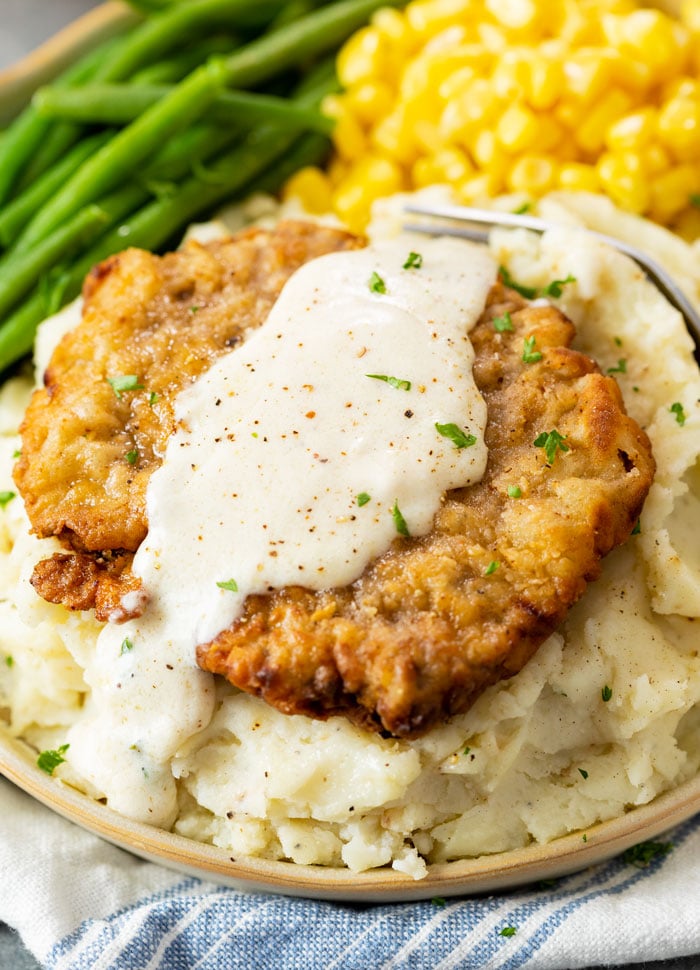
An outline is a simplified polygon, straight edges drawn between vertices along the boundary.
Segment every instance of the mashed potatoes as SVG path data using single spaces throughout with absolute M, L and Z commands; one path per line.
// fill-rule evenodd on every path
M 579 328 L 577 346 L 617 375 L 629 411 L 651 437 L 659 469 L 636 535 L 606 559 L 603 574 L 520 674 L 486 691 L 468 712 L 416 741 L 385 740 L 336 717 L 324 722 L 285 716 L 221 681 L 213 721 L 185 743 L 171 763 L 180 790 L 176 832 L 244 855 L 362 869 L 387 865 L 420 879 L 428 863 L 503 851 L 554 838 L 616 816 L 693 776 L 700 767 L 700 553 L 693 538 L 700 528 L 700 376 L 682 320 L 630 261 L 571 228 L 560 228 L 540 238 L 526 232 L 494 232 L 490 247 L 520 283 L 536 286 L 574 275 L 558 302 Z M 0 686 L 11 732 L 40 748 L 59 748 L 70 725 L 79 720 L 88 688 L 81 677 L 100 627 L 88 614 L 70 614 L 37 598 L 28 582 L 34 562 L 54 549 L 51 541 L 32 538 L 11 478 L 12 457 L 20 443 L 16 433 L 30 384 L 19 379 L 6 384 L 0 393 L 0 623 Z M 617 233 L 657 254 L 696 300 L 700 292 L 692 249 L 662 230 L 633 217 L 623 217 L 604 199 L 558 196 L 541 202 L 540 214 L 574 225 L 584 220 L 601 231 Z M 69 752 L 54 774 L 71 785 L 90 790 L 71 768 Z M 379 207 L 376 235 L 393 232 L 394 209 Z

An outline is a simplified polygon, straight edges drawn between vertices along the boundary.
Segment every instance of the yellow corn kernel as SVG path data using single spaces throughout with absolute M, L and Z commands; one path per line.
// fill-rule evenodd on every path
M 686 75 L 680 75 L 665 83 L 661 88 L 660 95 L 660 99 L 662 103 L 675 98 L 683 98 L 700 99 L 700 82 L 694 77 L 690 77 Z
M 474 80 L 477 76 L 477 71 L 474 66 L 468 65 L 463 65 L 456 70 L 451 76 L 443 81 L 440 85 L 437 92 L 438 96 L 442 101 L 447 102 L 455 98 L 459 98 L 464 92 L 468 90 Z
M 651 197 L 648 177 L 644 171 L 640 156 L 631 152 L 617 154 L 607 153 L 600 156 L 597 163 L 597 169 L 601 184 L 606 193 L 621 207 L 635 213 L 642 213 L 648 209 Z
M 528 151 L 536 142 L 539 131 L 538 118 L 528 107 L 522 104 L 514 103 L 501 116 L 496 127 L 496 132 L 498 140 L 505 150 L 513 154 L 517 154 Z
M 609 124 L 605 134 L 605 143 L 612 152 L 629 150 L 638 151 L 650 144 L 656 135 L 657 123 L 656 111 L 650 107 L 645 107 L 628 113 Z
M 563 65 L 559 60 L 541 55 L 532 58 L 528 61 L 525 88 L 525 98 L 532 107 L 538 110 L 548 110 L 557 102 L 564 89 L 565 77 Z
M 346 88 L 365 80 L 374 80 L 383 76 L 386 59 L 386 42 L 375 28 L 366 27 L 359 30 L 351 36 L 339 52 L 336 63 L 336 67 L 340 83 Z
M 450 100 L 443 110 L 439 123 L 439 129 L 444 140 L 466 144 L 473 129 L 488 124 L 497 117 L 501 109 L 501 104 L 488 81 L 477 78 L 465 89 L 460 97 Z
M 598 100 L 597 104 L 591 106 L 590 111 L 583 122 L 574 133 L 575 138 L 578 144 L 585 152 L 598 153 L 603 147 L 605 140 L 605 134 L 608 127 L 629 111 L 632 103 L 629 95 L 619 90 L 613 90 Z
M 700 33 L 700 0 L 682 0 L 680 7 L 680 18 L 682 23 L 693 33 Z
M 465 153 L 456 148 L 445 148 L 431 156 L 418 159 L 412 168 L 411 173 L 413 184 L 417 187 L 423 187 L 435 183 L 456 184 L 474 175 L 474 168 Z
M 700 149 L 700 103 L 689 98 L 675 98 L 663 105 L 659 113 L 657 131 L 662 144 L 666 146 L 679 161 L 689 161 L 696 157 Z
M 464 181 L 456 186 L 456 194 L 459 201 L 469 204 L 478 204 L 496 196 L 504 190 L 504 184 L 499 177 L 491 173 L 482 173 Z
M 496 95 L 505 100 L 521 97 L 526 89 L 528 78 L 528 51 L 517 48 L 505 52 L 498 61 L 491 75 L 490 81 Z
M 573 53 L 564 64 L 567 94 L 572 98 L 586 104 L 593 102 L 605 94 L 613 85 L 613 66 L 606 50 L 597 48 L 581 48 Z
M 638 9 L 624 16 L 604 15 L 602 19 L 603 30 L 608 42 L 624 56 L 640 60 L 652 70 L 657 81 L 667 78 L 683 70 L 688 56 L 689 44 L 688 30 L 659 10 L 649 9 Z
M 499 177 L 503 177 L 512 164 L 512 160 L 499 143 L 494 131 L 487 128 L 480 130 L 469 147 L 472 156 L 477 164 L 485 171 Z
M 506 27 L 515 30 L 536 30 L 538 18 L 538 4 L 533 0 L 486 0 L 486 8 L 496 21 Z
M 361 231 L 368 221 L 372 202 L 377 198 L 401 191 L 405 187 L 401 169 L 389 159 L 374 155 L 368 155 L 359 161 L 352 171 L 336 188 L 333 194 L 333 207 L 337 214 L 355 231 Z
M 361 158 L 366 149 L 366 138 L 361 127 L 354 117 L 345 110 L 336 120 L 332 136 L 333 143 L 336 150 L 341 157 L 350 160 Z
M 352 87 L 344 94 L 344 101 L 360 123 L 366 125 L 374 123 L 390 111 L 394 102 L 394 96 L 389 86 L 380 81 L 365 81 Z
M 296 172 L 287 182 L 284 187 L 283 196 L 285 200 L 292 198 L 298 199 L 306 211 L 315 214 L 322 214 L 332 210 L 332 189 L 329 177 L 319 168 L 312 166 L 308 166 Z
M 684 164 L 675 167 L 665 173 L 659 173 L 651 182 L 651 211 L 654 218 L 662 222 L 667 222 L 677 216 L 689 205 L 691 197 L 700 190 L 700 168 L 696 165 Z
M 673 222 L 673 230 L 684 239 L 689 242 L 693 242 L 700 237 L 700 210 L 695 205 L 691 205 L 682 212 Z
M 639 153 L 642 160 L 643 168 L 650 176 L 662 172 L 666 171 L 671 168 L 673 163 L 667 150 L 657 143 L 655 142 L 643 147 Z
M 401 78 L 399 89 L 399 96 L 408 100 L 428 96 L 434 106 L 436 93 L 444 82 L 449 80 L 457 70 L 464 66 L 459 52 L 447 51 L 438 51 L 428 54 L 424 53 L 413 59 L 406 67 Z
M 407 19 L 403 13 L 390 7 L 382 7 L 371 16 L 371 25 L 381 37 L 390 42 L 392 47 L 406 53 L 417 48 L 418 40 Z
M 600 192 L 600 181 L 595 166 L 577 162 L 573 162 L 562 165 L 558 172 L 557 179 L 558 184 L 562 189 L 574 191 Z
M 409 165 L 414 162 L 419 152 L 419 147 L 416 141 L 411 124 L 407 120 L 405 106 L 399 104 L 387 116 L 378 123 L 371 134 L 371 141 L 381 154 L 385 154 L 399 163 Z
M 531 154 L 521 156 L 512 166 L 506 178 L 506 184 L 509 190 L 515 192 L 522 192 L 528 195 L 536 197 L 544 194 L 554 186 L 556 178 L 556 170 L 554 160 L 548 156 Z
M 404 11 L 409 24 L 415 34 L 423 37 L 432 36 L 440 31 L 450 27 L 461 20 L 468 24 L 472 6 L 471 0 L 414 0 Z

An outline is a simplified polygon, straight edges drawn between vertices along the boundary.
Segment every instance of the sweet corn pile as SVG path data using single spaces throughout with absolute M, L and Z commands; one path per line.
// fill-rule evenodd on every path
M 336 118 L 335 157 L 328 170 L 302 169 L 286 188 L 314 212 L 331 208 L 350 226 L 361 231 L 375 198 L 436 183 L 450 183 L 461 202 L 476 203 L 507 191 L 532 200 L 556 188 L 604 192 L 625 209 L 648 216 L 690 238 L 700 237 L 700 0 L 683 0 L 678 17 L 625 0 L 413 0 L 404 10 L 380 9 L 367 27 L 354 34 L 338 55 L 338 71 L 344 92 L 327 100 L 325 110 Z

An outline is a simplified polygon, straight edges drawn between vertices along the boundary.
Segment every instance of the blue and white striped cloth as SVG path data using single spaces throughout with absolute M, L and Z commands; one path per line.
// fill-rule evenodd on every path
M 236 891 L 180 875 L 134 858 L 55 816 L 6 782 L 0 780 L 0 918 L 17 929 L 42 965 L 53 970 L 296 970 L 448 970 L 454 968 L 473 970 L 559 970 L 669 958 L 700 953 L 700 815 L 664 837 L 674 848 L 640 869 L 618 859 L 557 881 L 546 888 L 530 887 L 495 896 L 380 905 L 350 905 Z

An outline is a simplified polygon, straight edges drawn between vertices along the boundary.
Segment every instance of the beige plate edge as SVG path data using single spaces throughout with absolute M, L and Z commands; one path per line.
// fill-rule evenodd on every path
M 25 105 L 37 87 L 50 80 L 74 60 L 100 42 L 109 38 L 140 18 L 120 0 L 109 0 L 74 21 L 18 62 L 0 71 L 0 124 L 6 124 Z
M 139 857 L 178 871 L 239 889 L 276 892 L 295 896 L 339 901 L 394 902 L 493 892 L 568 874 L 609 859 L 641 841 L 653 839 L 700 811 L 700 775 L 619 818 L 598 824 L 586 830 L 586 842 L 580 832 L 565 836 L 547 845 L 534 845 L 518 850 L 430 866 L 427 877 L 419 881 L 387 868 L 358 873 L 339 868 L 311 866 L 240 857 L 235 860 L 224 850 L 125 819 L 99 803 L 41 771 L 36 765 L 36 751 L 0 728 L 0 773 L 34 798 L 68 820 Z

